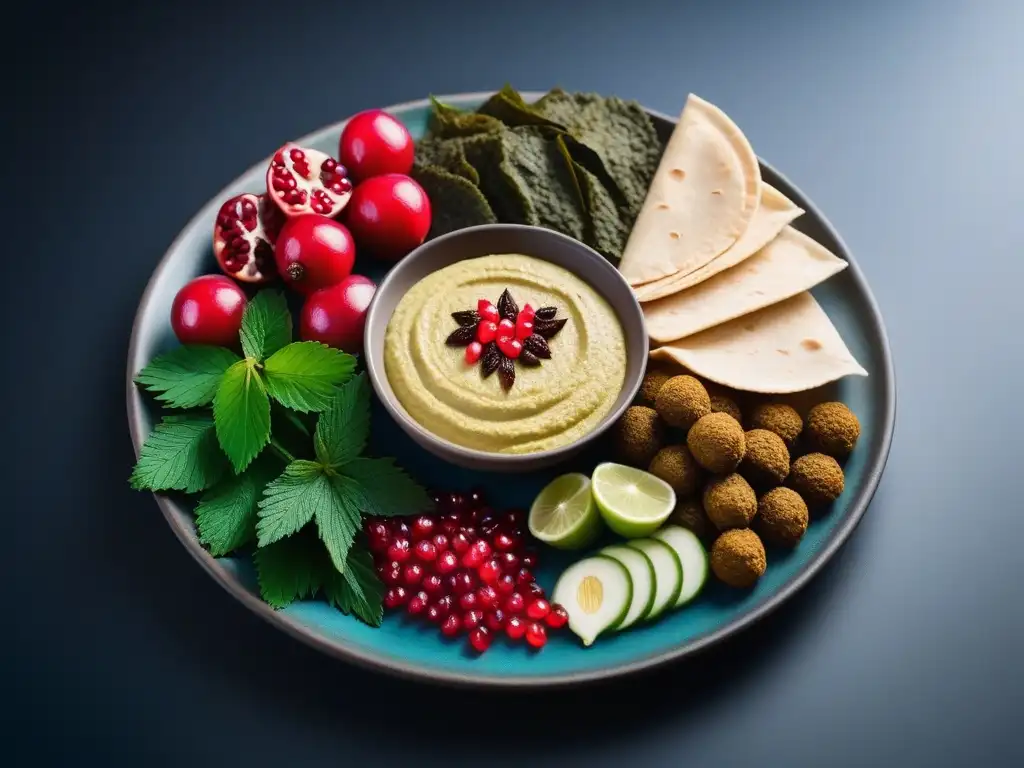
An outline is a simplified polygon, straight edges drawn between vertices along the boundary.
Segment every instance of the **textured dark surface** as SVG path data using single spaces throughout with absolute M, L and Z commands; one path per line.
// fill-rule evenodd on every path
M 58 9 L 38 1 L 11 22 L 8 35 L 31 46 L 29 56 L 10 63 L 4 198 L 11 213 L 7 257 L 5 394 L 6 486 L 4 683 L 12 711 L 3 719 L 5 765 L 245 765 L 506 764 L 855 766 L 983 766 L 1020 763 L 1024 625 L 1018 437 L 1021 431 L 1020 296 L 1024 156 L 1016 145 L 1024 110 L 1024 55 L 1018 51 L 1024 6 L 1011 0 L 724 3 L 590 3 L 583 18 L 566 3 L 519 1 L 498 9 L 482 3 L 290 4 L 251 1 L 188 7 L 101 3 Z M 655 109 L 676 113 L 691 89 L 725 109 L 746 131 L 756 149 L 819 203 L 857 255 L 885 315 L 896 361 L 900 400 L 893 452 L 875 500 L 851 542 L 814 584 L 766 622 L 719 649 L 647 678 L 566 696 L 459 695 L 385 680 L 331 661 L 269 628 L 213 585 L 168 531 L 151 499 L 126 487 L 132 456 L 123 409 L 123 369 L 132 315 L 152 268 L 187 218 L 229 180 L 284 141 L 360 109 L 440 93 L 498 88 L 507 80 L 523 90 L 561 86 L 635 98 Z

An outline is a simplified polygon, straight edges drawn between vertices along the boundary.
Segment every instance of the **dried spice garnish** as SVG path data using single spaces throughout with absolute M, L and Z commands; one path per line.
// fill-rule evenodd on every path
M 515 384 L 515 360 L 528 367 L 538 367 L 543 359 L 551 359 L 551 351 L 547 341 L 561 331 L 568 318 L 557 318 L 557 307 L 550 306 L 535 310 L 527 303 L 521 310 L 509 291 L 505 288 L 496 305 L 485 299 L 479 299 L 476 310 L 463 310 L 451 313 L 458 326 L 446 339 L 447 346 L 466 347 L 465 358 L 467 364 L 474 365 L 480 362 L 482 375 L 485 379 L 497 371 L 501 387 L 507 391 Z

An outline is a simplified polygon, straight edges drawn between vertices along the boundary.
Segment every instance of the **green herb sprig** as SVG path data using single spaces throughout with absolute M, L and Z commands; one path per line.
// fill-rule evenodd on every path
M 392 516 L 416 514 L 430 509 L 429 495 L 389 458 L 364 457 L 370 426 L 370 392 L 364 373 L 356 373 L 356 357 L 317 342 L 292 342 L 292 319 L 282 293 L 263 289 L 245 308 L 240 333 L 241 356 L 229 348 L 183 345 L 153 359 L 134 379 L 168 409 L 143 445 L 129 482 L 138 491 L 202 493 L 194 512 L 199 540 L 217 558 L 252 547 L 262 598 L 275 609 L 318 594 L 340 610 L 376 627 L 381 623 L 384 587 L 375 574 L 370 554 L 360 536 L 363 515 Z M 294 451 L 271 433 L 275 423 L 294 438 L 297 434 L 312 443 Z

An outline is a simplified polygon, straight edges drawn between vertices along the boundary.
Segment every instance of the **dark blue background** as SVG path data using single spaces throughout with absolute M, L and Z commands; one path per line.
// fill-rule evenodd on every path
M 1024 202 L 1022 2 L 950 0 L 886 2 L 533 2 L 306 3 L 249 1 L 160 8 L 96 3 L 63 8 L 36 1 L 8 18 L 2 55 L 9 80 L 3 193 L 8 213 L 4 302 L 4 687 L 8 695 L 1 752 L 15 765 L 256 765 L 482 764 L 705 765 L 958 766 L 1020 763 L 1024 626 L 1020 461 L 1022 372 L 1019 340 Z M 498 88 L 507 80 L 520 89 L 572 88 L 614 93 L 674 114 L 690 90 L 722 106 L 745 129 L 755 148 L 821 205 L 859 259 L 885 314 L 896 360 L 900 401 L 895 444 L 876 499 L 851 542 L 817 581 L 770 619 L 716 651 L 629 683 L 555 696 L 458 694 L 381 679 L 319 655 L 264 625 L 215 586 L 171 535 L 150 497 L 127 489 L 133 457 L 124 415 L 123 374 L 131 318 L 148 276 L 177 231 L 222 186 L 284 141 L 361 109 L 441 93 Z

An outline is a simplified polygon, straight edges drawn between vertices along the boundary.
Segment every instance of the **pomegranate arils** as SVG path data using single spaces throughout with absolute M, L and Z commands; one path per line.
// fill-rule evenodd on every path
M 516 575 L 516 584 L 519 586 L 523 586 L 533 582 L 533 576 L 531 572 L 528 568 L 522 567 Z
M 505 624 L 505 612 L 499 608 L 489 612 L 485 615 L 484 622 L 488 629 L 496 632 L 502 629 Z
M 388 526 L 393 538 L 409 538 L 411 534 L 410 528 L 404 520 L 396 519 L 389 520 Z
M 484 585 L 478 589 L 476 594 L 478 604 L 485 609 L 492 609 L 497 607 L 500 601 L 500 597 L 494 587 L 489 585 Z
M 406 607 L 407 613 L 411 615 L 421 615 L 426 609 L 429 601 L 429 597 L 425 592 L 420 591 L 410 599 Z
M 478 598 L 476 592 L 468 592 L 463 594 L 459 598 L 459 605 L 462 610 L 467 611 L 475 609 L 478 605 Z
M 530 622 L 526 627 L 525 635 L 528 644 L 535 648 L 541 648 L 547 643 L 547 634 L 543 625 L 537 622 Z
M 543 597 L 546 596 L 543 589 L 537 582 L 532 582 L 524 587 L 526 598 Z
M 497 533 L 493 541 L 494 547 L 501 551 L 510 551 L 518 547 L 519 541 L 514 537 L 505 533 Z
M 501 576 L 501 566 L 497 560 L 491 560 L 483 563 L 479 566 L 478 573 L 480 580 L 486 584 L 491 585 L 495 584 Z
M 376 553 L 382 553 L 387 550 L 389 543 L 389 533 L 386 525 L 382 522 L 372 522 L 367 526 L 366 530 L 370 551 Z
M 545 600 L 538 597 L 530 602 L 527 606 L 526 611 L 526 615 L 530 618 L 536 620 L 544 619 L 551 612 L 551 605 Z
M 510 595 L 515 590 L 516 584 L 515 579 L 511 576 L 505 573 L 498 581 L 495 586 L 499 593 L 505 595 Z
M 554 629 L 558 629 L 565 626 L 568 622 L 568 615 L 564 607 L 558 604 L 552 604 L 551 609 L 545 618 L 546 624 Z
M 523 567 L 532 569 L 536 567 L 537 563 L 537 557 L 535 553 L 531 552 L 526 552 L 522 555 L 521 562 Z
M 246 193 L 227 200 L 221 207 L 216 218 L 213 237 L 213 248 L 215 257 L 224 273 L 243 282 L 254 283 L 264 283 L 274 279 L 277 275 L 274 259 L 274 246 L 284 220 L 282 214 L 266 196 Z
M 435 604 L 428 606 L 426 610 L 426 617 L 429 622 L 437 624 L 442 621 L 446 614 L 438 608 L 439 607 Z
M 399 586 L 402 580 L 403 570 L 401 564 L 396 562 L 392 562 L 380 571 L 380 577 L 384 584 L 388 586 Z
M 454 637 L 458 635 L 462 628 L 461 622 L 456 614 L 452 613 L 447 616 L 443 621 L 441 625 L 441 632 L 447 637 Z
M 441 532 L 433 536 L 431 540 L 438 553 L 442 553 L 448 549 L 449 542 L 447 536 Z
M 483 353 L 483 345 L 478 341 L 472 341 L 466 348 L 464 355 L 466 363 L 470 365 L 475 365 L 480 359 Z
M 418 558 L 426 562 L 433 562 L 437 556 L 437 549 L 431 541 L 425 540 L 420 540 L 415 547 L 415 553 Z
M 490 633 L 486 627 L 477 627 L 470 632 L 469 639 L 470 645 L 476 652 L 481 653 L 485 652 L 489 647 L 491 643 L 491 637 Z
M 412 563 L 405 566 L 402 577 L 405 584 L 410 587 L 419 586 L 424 576 L 424 568 L 418 563 Z
M 407 593 L 404 587 L 398 586 L 387 590 L 383 599 L 383 605 L 389 609 L 394 609 L 404 604 L 407 598 Z
M 455 574 L 454 591 L 458 594 L 464 594 L 472 591 L 477 587 L 476 580 L 469 571 L 461 571 Z
M 518 616 L 511 616 L 505 623 L 505 631 L 508 637 L 513 640 L 519 640 L 526 634 L 526 622 Z
M 480 625 L 483 621 L 484 615 L 482 611 L 472 609 L 465 612 L 462 618 L 462 626 L 468 630 L 474 629 Z
M 523 612 L 525 605 L 525 600 L 521 593 L 513 592 L 506 600 L 504 607 L 507 613 L 513 615 L 517 615 Z
M 518 572 L 520 565 L 520 557 L 513 552 L 503 552 L 499 554 L 499 562 L 506 573 L 514 573 Z
M 334 159 L 319 151 L 287 144 L 274 154 L 266 175 L 268 195 L 287 216 L 294 216 L 306 213 L 314 213 L 332 217 L 340 213 L 351 197 L 352 183 L 347 177 L 347 170 Z
M 459 564 L 457 556 L 452 551 L 445 551 L 440 553 L 435 564 L 435 568 L 439 574 L 445 575 L 451 573 L 457 569 Z
M 487 344 L 495 340 L 498 334 L 498 324 L 492 321 L 482 321 L 477 327 L 476 340 L 482 344 Z
M 387 555 L 390 560 L 401 563 L 406 561 L 410 556 L 410 544 L 407 538 L 401 537 L 393 540 L 387 550 Z
M 499 321 L 500 315 L 498 310 L 488 299 L 478 299 L 477 312 L 483 320 L 495 322 Z
M 454 535 L 451 540 L 451 546 L 453 550 L 457 555 L 461 555 L 465 553 L 470 549 L 471 543 L 469 538 L 464 532 L 459 532 Z
M 426 592 L 432 595 L 439 594 L 443 591 L 444 584 L 440 576 L 436 574 L 428 574 L 423 579 L 421 583 L 421 588 Z
M 434 519 L 428 516 L 420 516 L 415 519 L 411 529 L 413 537 L 417 541 L 431 537 L 434 532 L 435 527 L 435 523 Z

